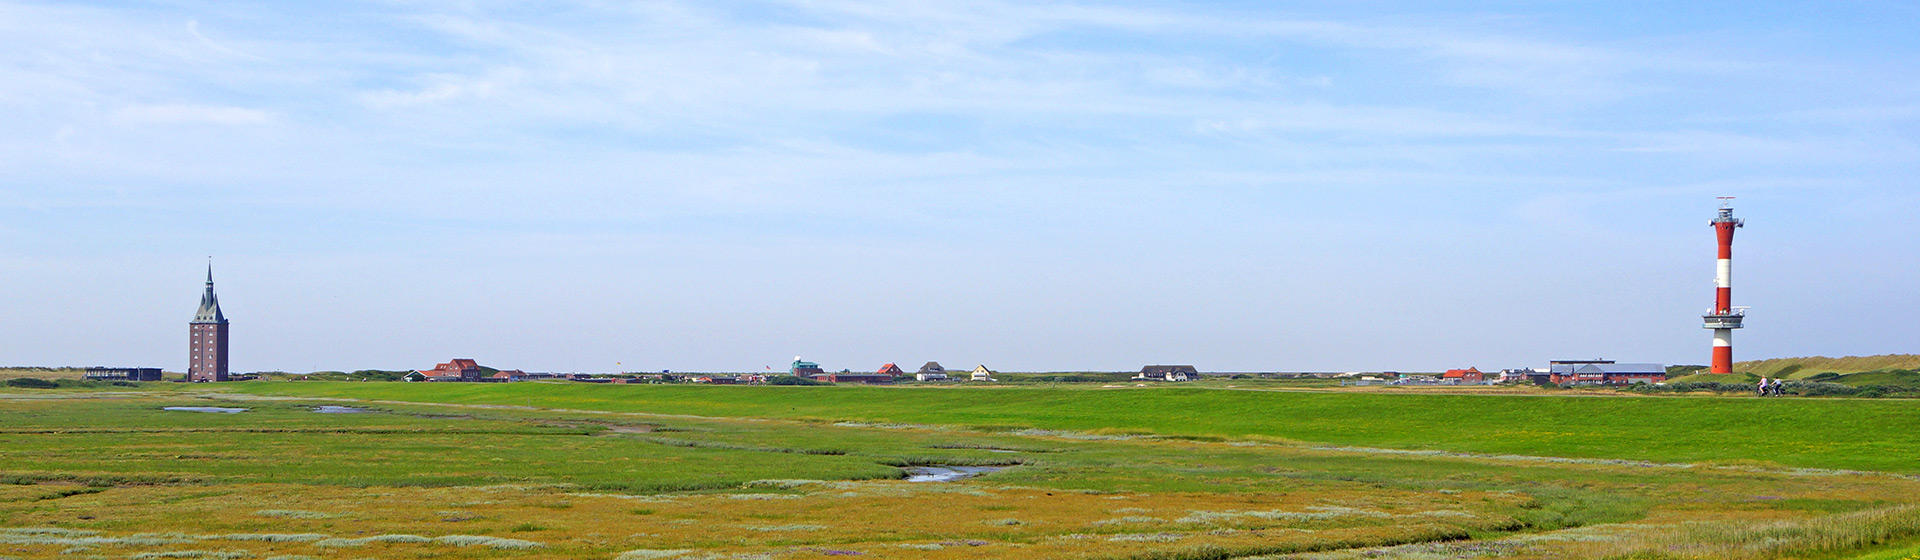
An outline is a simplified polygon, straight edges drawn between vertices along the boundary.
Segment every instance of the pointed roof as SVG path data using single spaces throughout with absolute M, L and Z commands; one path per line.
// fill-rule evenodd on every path
M 225 324 L 227 321 L 220 309 L 215 292 L 211 269 L 211 264 L 209 264 L 205 288 L 200 305 L 192 322 L 197 323 L 204 323 Z

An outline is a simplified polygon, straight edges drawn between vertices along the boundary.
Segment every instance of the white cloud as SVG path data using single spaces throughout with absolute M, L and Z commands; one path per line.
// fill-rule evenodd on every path
M 381 109 L 431 104 L 466 98 L 485 98 L 494 94 L 496 90 L 517 84 L 525 73 L 518 68 L 502 68 L 492 70 L 480 76 L 461 76 L 439 75 L 426 77 L 434 84 L 415 90 L 382 90 L 363 93 L 360 98 L 370 106 Z

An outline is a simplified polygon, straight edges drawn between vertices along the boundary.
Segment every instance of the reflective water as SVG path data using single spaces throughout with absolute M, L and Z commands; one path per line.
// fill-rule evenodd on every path
M 352 407 L 327 405 L 322 405 L 313 410 L 318 413 L 342 414 L 363 413 L 367 412 L 366 410 Z
M 1002 466 L 965 466 L 943 465 L 920 466 L 903 467 L 910 474 L 905 480 L 909 482 L 947 482 L 981 475 L 1006 469 Z
M 244 412 L 250 409 L 242 408 L 208 407 L 196 407 L 176 406 L 174 407 L 164 407 L 163 410 L 174 411 L 203 412 L 201 413 L 219 413 L 234 414 Z

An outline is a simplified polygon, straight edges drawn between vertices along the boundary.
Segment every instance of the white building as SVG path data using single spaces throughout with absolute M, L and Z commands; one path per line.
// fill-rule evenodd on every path
M 970 381 L 980 381 L 993 382 L 997 380 L 992 377 L 993 372 L 983 365 L 979 365 L 970 373 Z

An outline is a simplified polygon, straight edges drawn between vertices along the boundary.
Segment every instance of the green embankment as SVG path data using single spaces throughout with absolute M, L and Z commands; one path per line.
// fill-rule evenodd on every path
M 52 380 L 57 379 L 81 379 L 86 370 L 84 368 L 68 367 L 41 367 L 26 366 L 22 367 L 0 367 L 0 380 L 20 378 L 32 378 Z
M 1822 356 L 1775 359 L 1739 362 L 1735 364 L 1735 371 L 1768 377 L 1783 377 L 1789 379 L 1801 379 L 1827 372 L 1844 374 L 1894 369 L 1909 370 L 1920 369 L 1920 354 L 1891 354 L 1871 356 L 1852 356 L 1835 358 Z
M 487 404 L 689 415 L 947 424 L 995 429 L 1028 428 L 1151 432 L 1165 435 L 1263 437 L 1354 446 L 1682 462 L 1756 462 L 1805 467 L 1920 473 L 1920 402 L 1902 400 L 1710 398 L 1631 398 L 1209 390 L 1185 388 L 1120 389 L 1052 388 L 939 389 L 850 387 L 726 387 L 564 384 L 246 383 L 224 387 L 254 394 L 471 404 Z

